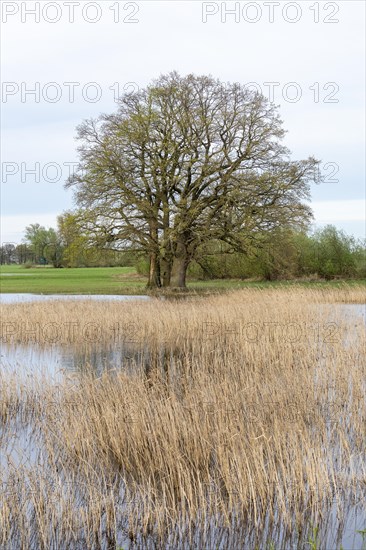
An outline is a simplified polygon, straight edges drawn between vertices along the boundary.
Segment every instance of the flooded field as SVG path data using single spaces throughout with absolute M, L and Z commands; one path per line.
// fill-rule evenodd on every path
M 140 296 L 126 295 L 87 295 L 78 294 L 80 295 L 60 294 L 43 294 L 21 293 L 2 293 L 0 296 L 0 304 L 10 304 L 45 301 L 57 301 L 62 300 L 73 301 L 77 300 L 86 301 L 108 301 L 145 300 L 150 298 L 148 296 L 138 295 Z M 2 276 L 7 275 L 14 275 L 12 274 L 2 274 Z
M 221 296 L 188 298 L 184 301 L 115 297 L 41 297 L 41 301 L 20 295 L 1 299 L 0 437 L 0 547 L 6 549 L 71 548 L 110 549 L 131 548 L 329 549 L 359 550 L 365 542 L 366 444 L 365 310 L 363 289 L 331 290 L 245 290 Z

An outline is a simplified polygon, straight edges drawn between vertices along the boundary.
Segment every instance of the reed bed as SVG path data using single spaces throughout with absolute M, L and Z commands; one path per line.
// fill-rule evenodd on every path
M 335 301 L 363 303 L 363 289 L 347 288 L 341 291 L 269 290 L 245 290 L 227 295 L 176 301 L 157 300 L 119 303 L 63 302 L 2 306 L 3 323 L 7 323 L 5 346 L 23 345 L 31 324 L 73 323 L 77 329 L 68 345 L 77 351 L 86 346 L 113 346 L 125 351 L 118 362 L 102 373 L 87 365 L 81 370 L 56 381 L 36 371 L 26 384 L 18 373 L 2 372 L 0 391 L 0 482 L 3 488 L 0 498 L 0 548 L 18 549 L 80 548 L 95 549 L 144 548 L 306 548 L 315 537 L 320 548 L 339 548 L 347 514 L 365 513 L 366 467 L 366 443 L 365 326 L 362 318 L 347 319 L 338 308 L 331 307 Z M 50 333 L 40 330 L 32 345 L 53 346 L 65 343 L 50 341 Z M 95 334 L 83 332 L 86 323 L 94 323 Z
M 330 289 L 308 290 L 299 288 L 269 289 L 265 290 L 249 289 L 208 297 L 189 297 L 183 300 L 153 298 L 148 301 L 107 302 L 83 301 L 64 301 L 5 304 L 0 305 L 1 319 L 1 339 L 3 343 L 20 344 L 36 343 L 40 345 L 65 344 L 95 344 L 118 343 L 146 344 L 151 350 L 156 342 L 160 349 L 162 342 L 184 348 L 188 340 L 212 340 L 219 332 L 227 334 L 235 329 L 235 324 L 241 323 L 240 330 L 248 334 L 247 339 L 255 340 L 256 336 L 253 331 L 269 332 L 262 324 L 272 322 L 271 315 L 278 305 L 285 316 L 283 320 L 293 324 L 299 321 L 303 324 L 309 320 L 309 316 L 304 318 L 303 311 L 313 311 L 313 322 L 318 321 L 320 311 L 317 305 L 340 303 L 365 303 L 366 297 L 364 287 L 350 287 L 345 285 L 343 289 Z M 251 322 L 258 322 L 258 327 L 246 326 Z M 286 303 L 291 304 L 291 308 L 283 308 Z

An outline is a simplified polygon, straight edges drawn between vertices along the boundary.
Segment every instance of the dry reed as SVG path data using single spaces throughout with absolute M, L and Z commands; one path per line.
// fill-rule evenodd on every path
M 3 322 L 7 324 L 8 347 L 29 337 L 29 323 L 39 323 L 39 346 L 55 345 L 41 328 L 50 323 L 75 323 L 74 340 L 68 344 L 76 351 L 84 346 L 127 346 L 131 353 L 122 355 L 116 367 L 97 374 L 92 367 L 56 382 L 35 373 L 27 385 L 19 382 L 16 374 L 2 373 L 0 389 L 0 438 L 2 495 L 0 499 L 0 548 L 110 548 L 250 548 L 287 548 L 291 544 L 306 545 L 313 525 L 320 525 L 319 539 L 325 545 L 336 536 L 334 522 L 328 525 L 336 509 L 341 517 L 365 504 L 361 500 L 366 488 L 366 442 L 365 328 L 362 319 L 345 317 L 341 310 L 332 306 L 333 301 L 362 303 L 363 290 L 346 288 L 341 291 L 310 291 L 298 290 L 242 291 L 222 296 L 182 301 L 159 301 L 115 303 L 61 302 L 3 307 Z M 95 333 L 85 342 L 84 324 L 94 322 Z

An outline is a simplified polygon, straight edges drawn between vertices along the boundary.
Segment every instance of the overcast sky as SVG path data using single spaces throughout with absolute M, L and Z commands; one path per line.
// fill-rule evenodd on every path
M 331 223 L 358 237 L 365 237 L 365 137 L 364 133 L 365 63 L 365 3 L 361 1 L 316 2 L 312 1 L 216 2 L 184 1 L 89 2 L 79 1 L 1 2 L 1 58 L 2 72 L 1 107 L 2 121 L 1 170 L 1 242 L 21 242 L 25 225 L 36 222 L 55 227 L 57 214 L 73 207 L 72 192 L 64 189 L 64 182 L 76 159 L 75 127 L 83 120 L 115 109 L 115 96 L 142 87 L 161 74 L 177 69 L 180 73 L 210 74 L 224 81 L 235 81 L 254 86 L 278 105 L 287 132 L 285 142 L 292 152 L 293 160 L 313 155 L 322 160 L 326 181 L 312 187 L 312 203 L 317 226 Z

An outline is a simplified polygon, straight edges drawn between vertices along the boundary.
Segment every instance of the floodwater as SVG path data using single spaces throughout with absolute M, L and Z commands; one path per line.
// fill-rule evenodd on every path
M 64 372 L 75 373 L 85 365 L 91 366 L 92 370 L 99 374 L 106 369 L 127 367 L 132 364 L 146 365 L 150 360 L 149 352 L 142 347 L 129 342 L 121 342 L 103 346 L 99 344 L 86 343 L 78 346 L 53 344 L 44 347 L 31 342 L 5 345 L 1 344 L 1 360 L 0 367 L 2 371 L 17 373 L 20 377 L 32 374 L 45 374 L 56 381 Z M 72 295 L 8 294 L 0 294 L 0 304 L 21 303 L 28 303 L 37 301 L 60 300 L 77 300 L 116 301 L 149 300 L 150 296 L 138 295 Z M 329 322 L 335 317 L 341 316 L 350 328 L 362 319 L 366 327 L 366 304 L 324 304 L 315 308 L 326 312 Z
M 83 295 L 77 294 L 73 295 L 67 294 L 43 294 L 21 293 L 2 293 L 0 296 L 0 304 L 26 303 L 39 301 L 60 300 L 77 300 L 116 301 L 139 300 L 147 300 L 151 297 L 143 295 Z
M 134 364 L 143 364 L 149 361 L 148 351 L 135 347 L 131 344 L 103 346 L 99 345 L 71 346 L 63 347 L 57 344 L 43 347 L 31 342 L 27 344 L 2 344 L 1 353 L 0 373 L 14 373 L 21 380 L 27 377 L 30 381 L 35 374 L 44 374 L 56 383 L 65 375 L 76 375 L 86 365 L 90 365 L 95 372 L 99 373 L 106 369 L 127 369 Z M 329 513 L 325 539 L 321 548 L 331 549 L 360 550 L 364 547 L 362 535 L 357 532 L 366 528 L 366 515 L 365 502 L 359 499 L 355 502 L 345 503 L 344 514 L 342 518 L 337 517 L 337 507 L 335 503 Z M 1 294 L 0 299 L 0 304 L 27 303 L 35 301 L 62 300 L 101 300 L 110 301 L 139 300 L 148 300 L 149 296 L 91 295 L 47 295 L 25 294 Z M 325 304 L 317 307 L 327 312 L 329 321 L 334 316 L 338 318 L 342 317 L 350 328 L 362 321 L 366 329 L 366 304 Z M 17 445 L 12 453 L 14 463 L 21 462 L 26 455 L 28 465 L 37 460 L 34 444 L 27 432 L 17 434 Z M 295 544 L 285 542 L 283 538 L 279 548 L 300 548 Z M 0 470 L 6 471 L 6 466 L 0 458 Z M 302 548 L 309 548 L 310 544 L 306 543 Z M 220 543 L 216 547 L 221 548 Z

